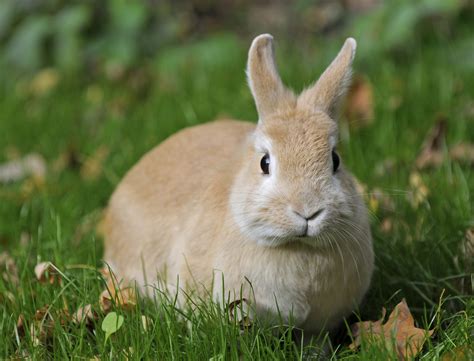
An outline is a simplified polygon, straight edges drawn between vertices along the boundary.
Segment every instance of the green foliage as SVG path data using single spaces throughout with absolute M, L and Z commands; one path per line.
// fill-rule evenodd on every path
M 449 29 L 450 24 L 456 24 L 456 19 L 465 6 L 465 2 L 461 0 L 425 0 L 419 1 L 403 0 L 385 1 L 368 13 L 355 19 L 351 31 L 354 37 L 363 40 L 359 49 L 362 56 L 368 57 L 377 55 L 377 52 L 398 49 L 408 50 L 411 46 L 415 45 L 420 37 L 432 38 L 434 34 L 441 34 Z
M 234 3 L 201 0 L 181 1 L 164 0 L 159 2 L 117 0 L 92 1 L 63 1 L 39 0 L 34 2 L 11 0 L 3 0 L 0 5 L 0 59 L 13 69 L 21 71 L 33 71 L 43 67 L 54 66 L 70 71 L 87 71 L 91 65 L 103 64 L 107 67 L 127 68 L 140 65 L 147 56 L 156 56 L 164 45 L 181 43 L 183 38 L 207 35 L 220 28 L 240 34 L 243 28 L 247 33 L 268 32 L 272 26 L 256 23 L 252 15 L 263 5 L 247 0 Z M 289 19 L 275 31 L 291 38 L 306 39 L 314 35 L 313 22 L 307 24 L 308 14 L 314 13 L 323 23 L 328 15 L 336 25 L 331 28 L 333 33 L 345 32 L 360 39 L 360 57 L 370 57 L 379 52 L 384 52 L 402 48 L 408 50 L 418 37 L 449 33 L 456 25 L 459 17 L 470 10 L 469 4 L 461 0 L 425 0 L 421 1 L 399 0 L 395 1 L 384 1 L 379 5 L 374 5 L 362 13 L 357 13 L 357 6 L 344 8 L 344 1 L 330 11 L 324 10 L 325 3 L 303 1 L 285 3 L 270 11 L 267 16 L 277 18 L 284 16 Z M 347 20 L 351 20 L 348 28 L 342 26 Z M 327 31 L 322 27 L 318 32 Z

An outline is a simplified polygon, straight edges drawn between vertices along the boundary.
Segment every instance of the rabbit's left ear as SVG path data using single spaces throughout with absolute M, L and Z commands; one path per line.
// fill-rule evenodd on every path
M 356 45 L 356 41 L 352 38 L 348 38 L 345 42 L 339 53 L 313 86 L 303 91 L 298 99 L 298 104 L 302 106 L 310 106 L 318 108 L 326 112 L 330 117 L 335 118 L 337 114 L 338 107 L 340 102 L 345 95 L 351 79 L 351 66 L 355 55 Z

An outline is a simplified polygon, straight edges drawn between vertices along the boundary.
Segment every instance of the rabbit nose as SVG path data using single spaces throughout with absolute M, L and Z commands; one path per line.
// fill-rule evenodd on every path
M 324 208 L 322 208 L 312 213 L 307 213 L 299 212 L 293 209 L 293 212 L 299 216 L 303 218 L 307 221 L 310 221 L 316 219 L 324 210 Z

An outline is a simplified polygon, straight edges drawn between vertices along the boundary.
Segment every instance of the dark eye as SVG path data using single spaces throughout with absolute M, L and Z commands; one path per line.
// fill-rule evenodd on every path
M 260 164 L 263 174 L 269 175 L 269 171 L 270 159 L 268 154 L 265 154 L 261 160 Z
M 340 164 L 340 159 L 337 153 L 333 150 L 332 153 L 333 171 L 335 173 L 337 171 Z

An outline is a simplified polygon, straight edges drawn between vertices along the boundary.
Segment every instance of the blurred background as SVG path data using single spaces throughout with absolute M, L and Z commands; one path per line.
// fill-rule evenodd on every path
M 244 75 L 247 51 L 253 37 L 263 32 L 275 35 L 277 60 L 284 81 L 298 91 L 315 80 L 334 57 L 348 35 L 358 40 L 354 81 L 340 121 L 342 159 L 360 180 L 372 214 L 378 264 L 372 294 L 373 311 L 399 291 L 411 297 L 414 309 L 421 312 L 425 304 L 435 306 L 443 287 L 457 295 L 469 292 L 467 278 L 446 279 L 453 274 L 465 274 L 465 231 L 473 226 L 472 211 L 474 148 L 474 4 L 466 0 L 340 0 L 336 1 L 166 0 L 133 1 L 121 0 L 1 0 L 0 5 L 0 245 L 0 251 L 8 250 L 23 266 L 44 258 L 60 265 L 77 262 L 99 264 L 102 244 L 94 237 L 94 227 L 115 186 L 126 172 L 145 152 L 181 128 L 225 116 L 256 121 L 256 111 Z M 453 300 L 453 311 L 461 306 Z
M 395 52 L 400 56 L 409 56 L 422 41 L 450 41 L 462 25 L 467 26 L 472 19 L 472 2 L 465 0 L 422 0 L 418 1 L 400 0 L 296 0 L 292 1 L 210 0 L 142 0 L 138 1 L 116 0 L 93 1 L 39 0 L 3 0 L 0 5 L 0 30 L 1 60 L 8 69 L 20 72 L 32 72 L 46 67 L 91 78 L 103 75 L 113 78 L 118 78 L 129 70 L 157 65 L 170 47 L 192 43 L 200 43 L 204 39 L 214 38 L 218 35 L 232 37 L 226 41 L 243 41 L 246 45 L 253 36 L 262 32 L 272 32 L 281 42 L 296 43 L 300 47 L 317 42 L 319 38 L 336 39 L 345 34 L 351 34 L 359 39 L 359 58 L 375 57 L 381 52 Z M 211 60 L 214 51 L 219 51 L 218 39 L 202 45 L 208 54 L 209 62 L 223 62 L 218 59 Z

